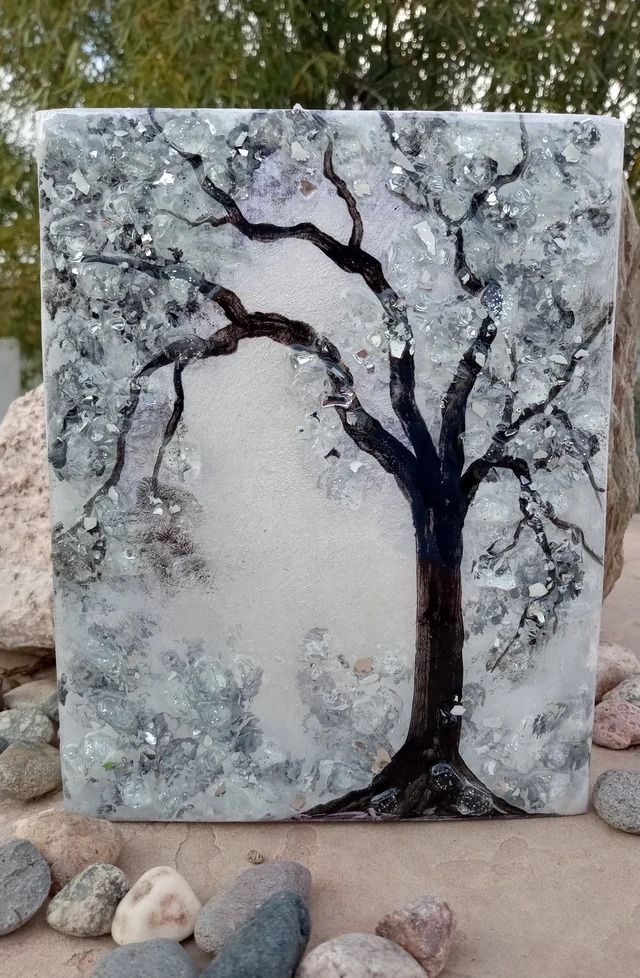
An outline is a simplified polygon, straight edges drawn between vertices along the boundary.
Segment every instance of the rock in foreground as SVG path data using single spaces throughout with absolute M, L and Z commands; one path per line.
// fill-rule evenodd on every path
M 58 750 L 48 744 L 29 744 L 15 743 L 9 745 L 0 755 L 0 793 L 24 801 L 35 799 L 58 789 L 62 783 L 60 757 Z
M 47 655 L 53 647 L 51 532 L 49 516 L 46 458 L 45 418 L 42 385 L 13 401 L 0 425 L 0 649 L 45 650 Z
M 600 775 L 594 786 L 593 793 L 593 804 L 598 815 L 609 825 L 618 830 L 634 834 L 640 834 L 640 772 L 632 772 L 609 770 Z
M 111 822 L 59 810 L 52 809 L 18 820 L 14 826 L 14 832 L 17 837 L 30 840 L 46 859 L 51 868 L 54 890 L 60 890 L 85 868 L 96 863 L 113 864 L 117 862 L 121 848 L 121 837 L 119 829 Z
M 600 702 L 594 709 L 593 743 L 611 749 L 625 749 L 633 745 L 640 744 L 640 707 L 623 700 L 609 699 Z
M 603 702 L 619 700 L 631 703 L 640 707 L 640 674 L 636 674 L 625 680 L 605 694 L 603 698 Z
M 176 940 L 157 939 L 118 948 L 97 962 L 91 978 L 198 978 L 199 970 L 187 953 Z
M 55 731 L 51 720 L 39 710 L 32 707 L 24 707 L 17 709 L 9 709 L 0 713 L 0 735 L 10 743 L 48 743 L 53 739 Z
M 279 892 L 292 891 L 306 901 L 309 895 L 311 884 L 311 874 L 307 868 L 295 861 L 275 860 L 246 870 L 231 884 L 204 905 L 197 919 L 195 930 L 195 941 L 201 949 L 211 953 L 217 953 L 240 926 L 246 922 L 267 899 Z
M 78 937 L 97 937 L 110 932 L 115 912 L 118 905 L 128 891 L 128 882 L 123 872 L 115 866 L 106 864 L 97 864 L 88 867 L 79 874 L 53 898 L 47 909 L 47 921 L 51 927 L 65 934 Z
M 448 904 L 432 896 L 425 896 L 399 908 L 381 919 L 376 929 L 377 934 L 396 943 L 414 957 L 424 969 L 429 978 L 436 978 L 444 968 L 451 949 L 455 924 L 454 916 Z
M 630 677 L 640 672 L 640 658 L 632 650 L 615 643 L 601 643 L 598 652 L 596 688 L 596 704 L 600 701 L 606 693 Z
M 11 709 L 30 707 L 35 708 L 53 720 L 57 721 L 58 715 L 58 694 L 56 682 L 52 679 L 41 679 L 25 683 L 4 694 L 5 707 Z
M 308 942 L 310 931 L 309 915 L 305 904 L 298 894 L 286 891 L 278 893 L 262 904 L 251 919 L 242 926 L 203 972 L 201 978 L 292 978 Z
M 353 933 L 344 935 L 324 943 L 313 949 L 300 966 L 296 978 L 425 978 L 425 971 L 411 955 L 394 943 L 382 937 L 364 933 Z
M 0 935 L 5 935 L 17 929 L 33 917 L 48 896 L 51 884 L 51 875 L 47 863 L 31 843 L 21 840 L 14 840 L 0 847 Z
M 112 937 L 117 944 L 123 945 L 161 938 L 182 941 L 193 933 L 196 918 L 202 906 L 186 880 L 173 868 L 168 866 L 159 866 L 148 871 L 141 876 L 117 908 L 112 925 Z

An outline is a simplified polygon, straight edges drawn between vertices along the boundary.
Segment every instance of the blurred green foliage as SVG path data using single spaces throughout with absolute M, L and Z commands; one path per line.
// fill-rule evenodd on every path
M 640 5 L 637 0 L 428 0 L 421 2 L 382 0 L 57 0 L 1 0 L 0 19 L 0 334 L 19 336 L 27 362 L 37 370 L 39 351 L 36 199 L 32 158 L 29 145 L 33 109 L 65 106 L 289 106 L 299 102 L 309 107 L 531 110 L 619 114 L 627 120 L 627 173 L 636 201 L 640 196 L 640 111 L 638 107 L 640 64 Z

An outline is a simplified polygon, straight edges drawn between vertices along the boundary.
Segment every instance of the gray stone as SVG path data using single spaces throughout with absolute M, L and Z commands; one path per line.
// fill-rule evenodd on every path
M 598 650 L 595 703 L 600 702 L 606 693 L 613 689 L 624 681 L 640 672 L 640 657 L 634 651 L 616 643 L 601 643 Z
M 622 682 L 604 695 L 603 701 L 624 701 L 640 707 L 640 674 L 636 674 Z
M 364 933 L 353 933 L 344 935 L 319 945 L 306 957 L 297 973 L 296 978 L 426 978 L 425 971 L 412 956 L 393 942 L 382 937 Z
M 58 750 L 48 744 L 13 743 L 0 756 L 0 795 L 7 795 L 25 801 L 40 797 L 59 788 L 62 783 L 60 757 Z
M 43 713 L 54 722 L 58 722 L 58 695 L 56 682 L 52 679 L 40 679 L 25 683 L 4 694 L 5 705 L 7 709 L 15 709 L 27 707 L 32 707 Z
M 594 786 L 593 793 L 593 804 L 597 813 L 607 824 L 616 829 L 633 834 L 640 834 L 640 772 L 633 772 L 609 770 L 600 775 Z
M 451 949 L 455 924 L 454 916 L 448 904 L 432 896 L 425 896 L 401 907 L 381 919 L 376 928 L 376 934 L 396 943 L 414 957 L 421 965 L 429 978 L 436 978 L 444 968 Z
M 2 754 L 6 749 L 9 745 L 9 743 L 4 737 L 0 737 L 0 754 Z
M 48 896 L 51 884 L 51 876 L 49 868 L 45 860 L 31 843 L 23 840 L 13 840 L 0 847 L 0 935 L 5 935 L 17 929 L 33 917 Z
M 117 906 L 129 889 L 128 882 L 123 872 L 115 866 L 107 864 L 96 864 L 86 868 L 67 884 L 51 901 L 47 909 L 47 922 L 55 929 L 68 935 L 80 937 L 95 937 L 109 933 Z
M 245 923 L 268 898 L 281 891 L 292 891 L 306 901 L 311 885 L 311 875 L 308 869 L 297 862 L 282 860 L 277 860 L 248 869 L 231 884 L 204 905 L 198 917 L 195 928 L 195 940 L 200 948 L 211 953 L 217 953 L 238 927 Z
M 92 973 L 92 978 L 198 978 L 199 971 L 192 959 L 177 941 L 166 939 L 156 939 L 120 947 L 98 961 Z
M 201 978 L 292 978 L 308 942 L 310 931 L 309 914 L 305 903 L 297 893 L 284 891 L 276 894 L 260 906 L 254 915 L 235 934 L 231 941 L 224 946 L 215 959 L 202 973 Z
M 48 743 L 53 739 L 55 731 L 51 720 L 38 709 L 30 707 L 15 709 L 9 709 L 0 713 L 0 735 L 11 743 Z

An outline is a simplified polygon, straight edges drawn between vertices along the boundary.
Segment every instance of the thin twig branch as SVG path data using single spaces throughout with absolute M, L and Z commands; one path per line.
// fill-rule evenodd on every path
M 85 516 L 92 511 L 94 503 L 118 483 L 124 467 L 126 441 L 141 394 L 140 380 L 169 364 L 174 363 L 174 387 L 176 391 L 176 402 L 154 470 L 154 481 L 158 474 L 164 449 L 174 434 L 182 414 L 184 399 L 182 372 L 185 366 L 197 360 L 234 353 L 242 339 L 265 337 L 291 348 L 307 350 L 317 356 L 324 366 L 336 402 L 334 406 L 344 430 L 359 448 L 376 459 L 383 468 L 392 475 L 415 512 L 421 505 L 418 488 L 420 477 L 416 460 L 410 451 L 362 407 L 354 388 L 354 378 L 336 346 L 324 336 L 317 334 L 309 324 L 274 313 L 249 312 L 234 292 L 209 280 L 186 264 L 164 261 L 154 262 L 122 256 L 93 255 L 85 257 L 84 261 L 119 266 L 141 272 L 159 280 L 177 277 L 190 283 L 202 294 L 221 308 L 231 322 L 217 330 L 206 340 L 196 336 L 185 337 L 168 345 L 136 372 L 131 384 L 130 397 L 124 412 L 125 421 L 116 446 L 116 460 L 110 476 L 84 506 Z
M 325 176 L 335 187 L 339 196 L 345 201 L 352 223 L 352 231 L 349 241 L 349 246 L 357 248 L 361 246 L 363 235 L 363 223 L 355 198 L 349 189 L 346 183 L 335 171 L 333 164 L 333 147 L 330 141 L 325 150 L 323 160 L 323 171 Z
M 185 401 L 182 377 L 184 365 L 179 358 L 174 363 L 173 382 L 176 397 L 172 413 L 166 427 L 163 439 L 159 449 L 153 471 L 151 484 L 154 495 L 157 491 L 159 474 L 165 450 L 170 443 L 176 431 L 183 414 Z

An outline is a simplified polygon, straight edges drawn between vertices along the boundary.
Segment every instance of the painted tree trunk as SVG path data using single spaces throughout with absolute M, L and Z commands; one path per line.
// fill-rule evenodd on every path
M 416 643 L 412 708 L 406 740 L 389 763 L 372 781 L 370 786 L 313 808 L 302 816 L 336 818 L 389 818 L 496 817 L 523 815 L 521 811 L 498 798 L 475 777 L 462 758 L 461 750 L 464 625 L 462 608 L 461 545 L 453 547 L 454 559 L 447 564 L 434 556 L 435 546 L 417 533 L 416 573 Z

